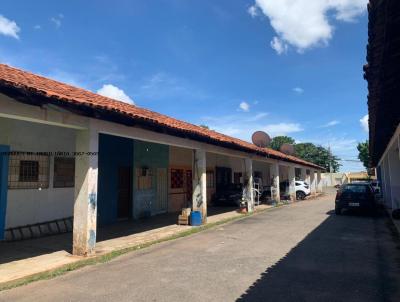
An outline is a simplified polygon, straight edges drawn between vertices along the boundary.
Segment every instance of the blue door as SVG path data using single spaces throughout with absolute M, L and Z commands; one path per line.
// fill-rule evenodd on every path
M 4 240 L 4 234 L 6 213 L 7 201 L 8 179 L 8 158 L 9 146 L 0 145 L 0 240 Z

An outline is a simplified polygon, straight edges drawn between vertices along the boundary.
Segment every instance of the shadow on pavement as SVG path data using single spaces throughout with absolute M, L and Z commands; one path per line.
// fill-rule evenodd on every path
M 340 216 L 335 215 L 333 211 L 329 211 L 327 219 L 284 257 L 273 266 L 267 269 L 261 276 L 237 301 L 361 301 L 400 301 L 398 287 L 400 286 L 399 241 L 398 237 L 388 225 L 388 219 L 383 216 L 373 217 L 357 213 L 346 213 Z
M 60 251 L 66 251 L 72 254 L 72 233 L 65 233 L 63 234 L 53 235 L 39 238 L 10 242 L 0 242 L 0 264 L 6 263 Z M 111 224 L 97 227 L 97 242 L 131 235 L 148 231 L 154 229 L 160 228 L 172 225 L 176 225 L 177 221 L 178 213 L 167 213 L 137 220 L 129 220 L 121 221 Z M 227 212 L 234 211 L 236 207 L 209 207 L 208 216 L 212 216 Z

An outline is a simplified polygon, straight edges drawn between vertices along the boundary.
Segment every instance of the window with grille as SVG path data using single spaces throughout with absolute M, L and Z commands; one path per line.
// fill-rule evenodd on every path
M 9 166 L 8 185 L 9 189 L 28 189 L 49 188 L 49 156 L 45 155 L 38 155 L 31 153 L 15 152 L 9 155 Z
M 206 174 L 207 188 L 214 188 L 214 182 L 215 184 L 214 175 L 214 171 L 207 171 Z
M 38 182 L 39 176 L 39 163 L 38 161 L 28 160 L 22 160 L 20 161 L 19 170 L 19 181 L 22 182 Z
M 184 170 L 182 169 L 171 169 L 171 188 L 174 189 L 183 188 L 184 186 Z
M 53 187 L 56 188 L 74 187 L 75 171 L 75 160 L 74 158 L 66 157 L 55 157 L 54 160 L 54 172 Z

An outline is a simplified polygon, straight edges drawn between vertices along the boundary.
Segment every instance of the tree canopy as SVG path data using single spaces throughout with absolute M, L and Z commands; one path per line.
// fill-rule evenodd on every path
M 341 165 L 339 162 L 339 158 L 331 154 L 329 150 L 321 146 L 318 146 L 312 143 L 301 143 L 295 144 L 295 140 L 291 137 L 287 136 L 276 136 L 271 140 L 270 148 L 274 149 L 279 151 L 281 146 L 286 143 L 294 145 L 295 155 L 296 156 L 305 160 L 323 167 L 329 172 L 331 167 L 332 172 L 338 172 Z
M 281 146 L 286 143 L 290 144 L 294 144 L 295 142 L 296 141 L 292 138 L 287 136 L 275 136 L 271 141 L 270 147 L 275 150 L 279 151 Z
M 369 141 L 367 140 L 364 142 L 359 142 L 357 146 L 358 152 L 359 152 L 358 156 L 359 160 L 363 163 L 364 167 L 368 170 L 370 168 L 369 145 Z
M 296 156 L 305 160 L 313 163 L 323 167 L 329 172 L 331 167 L 332 172 L 338 172 L 340 167 L 339 158 L 331 154 L 329 150 L 321 146 L 314 145 L 313 143 L 300 143 L 294 145 L 295 153 Z

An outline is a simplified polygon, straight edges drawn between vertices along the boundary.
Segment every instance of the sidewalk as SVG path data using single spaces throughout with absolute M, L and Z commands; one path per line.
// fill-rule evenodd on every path
M 132 249 L 132 250 L 151 244 L 185 235 L 197 227 L 174 225 L 170 225 L 134 234 L 97 242 L 94 256 L 88 257 L 84 257 L 74 256 L 64 250 L 49 253 L 38 256 L 10 262 L 2 264 L 0 264 L 0 290 L 11 286 L 38 278 L 45 273 L 49 273 L 49 275 L 59 269 L 72 270 L 74 265 L 77 267 L 85 265 L 88 261 L 93 260 L 94 264 L 98 258 L 110 256 L 112 259 L 112 253 Z M 219 222 L 223 223 L 232 219 L 243 217 L 243 215 L 235 211 L 231 211 L 219 214 L 208 217 L 208 223 L 203 227 L 211 226 Z M 275 206 L 262 204 L 256 207 L 255 212 L 261 212 Z
M 78 267 L 94 263 L 102 262 L 128 251 L 138 249 L 165 240 L 173 239 L 182 236 L 187 235 L 197 227 L 168 224 L 170 225 L 160 226 L 155 225 L 155 229 L 140 231 L 136 233 L 128 235 L 97 242 L 94 255 L 90 257 L 84 257 L 74 256 L 65 250 L 60 250 L 23 259 L 0 264 L 0 290 L 17 285 L 29 282 L 37 279 L 48 278 L 55 274 L 61 270 L 66 271 L 72 270 Z M 207 218 L 207 224 L 200 228 L 200 230 L 210 227 L 218 223 L 224 223 L 233 219 L 237 219 L 244 216 L 233 209 L 232 211 L 212 215 Z M 256 207 L 255 212 L 261 212 L 276 206 L 263 204 Z M 319 197 L 317 196 L 310 198 L 313 199 Z

